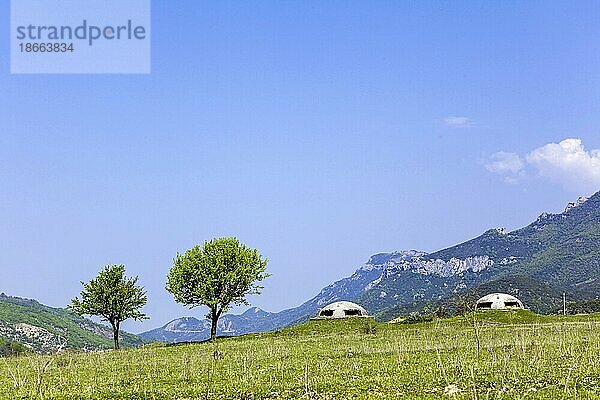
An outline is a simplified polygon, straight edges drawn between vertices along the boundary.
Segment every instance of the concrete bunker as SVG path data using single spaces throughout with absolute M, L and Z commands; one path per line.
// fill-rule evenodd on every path
M 493 293 L 485 296 L 479 299 L 476 303 L 476 310 L 513 310 L 524 309 L 524 306 L 522 302 L 514 296 L 502 293 Z
M 351 302 L 345 301 L 338 301 L 330 304 L 321 309 L 318 313 L 316 317 L 312 318 L 313 320 L 326 319 L 333 319 L 353 317 L 370 317 L 365 309 L 357 304 Z

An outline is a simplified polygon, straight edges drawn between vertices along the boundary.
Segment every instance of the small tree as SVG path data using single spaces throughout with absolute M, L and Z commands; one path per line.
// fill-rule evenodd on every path
M 113 331 L 114 348 L 119 350 L 119 341 L 120 323 L 128 319 L 141 320 L 149 318 L 138 310 L 147 303 L 146 291 L 137 284 L 139 277 L 125 278 L 125 265 L 110 265 L 103 268 L 96 277 L 88 283 L 81 282 L 85 289 L 81 293 L 81 300 L 77 297 L 73 299 L 69 308 L 77 314 L 82 315 L 99 316 L 110 323 Z
M 264 272 L 268 261 L 263 258 L 256 249 L 251 249 L 242 244 L 235 238 L 219 238 L 204 243 L 202 247 L 196 246 L 188 250 L 182 255 L 178 253 L 168 274 L 167 279 L 166 289 L 174 295 L 176 301 L 192 308 L 197 306 L 204 305 L 210 309 L 207 316 L 211 321 L 211 341 L 216 337 L 218 320 L 223 313 L 227 311 L 232 304 L 248 304 L 244 296 L 251 294 L 259 294 L 262 287 L 256 284 L 270 275 Z

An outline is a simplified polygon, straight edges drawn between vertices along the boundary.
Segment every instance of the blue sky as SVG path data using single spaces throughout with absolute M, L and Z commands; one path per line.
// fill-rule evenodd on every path
M 473 237 L 492 227 L 516 228 L 527 224 L 544 211 L 560 211 L 568 201 L 600 189 L 600 121 L 600 5 L 596 2 L 358 2 L 203 2 L 187 0 L 175 2 L 153 2 L 151 75 L 10 75 L 8 28 L 0 44 L 0 292 L 37 299 L 49 305 L 64 306 L 103 265 L 122 262 L 148 288 L 150 321 L 127 325 L 133 332 L 155 327 L 181 315 L 203 316 L 203 309 L 188 310 L 176 304 L 164 289 L 165 277 L 175 254 L 213 237 L 234 235 L 269 258 L 270 273 L 263 295 L 251 298 L 252 304 L 273 312 L 297 305 L 334 280 L 348 275 L 373 253 L 405 249 L 432 251 Z M 0 7 L 0 18 L 8 27 L 9 9 L 6 1 Z

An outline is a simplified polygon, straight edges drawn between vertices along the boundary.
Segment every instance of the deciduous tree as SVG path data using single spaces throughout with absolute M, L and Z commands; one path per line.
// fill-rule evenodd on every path
M 267 260 L 261 256 L 258 250 L 249 248 L 234 238 L 219 238 L 205 242 L 202 247 L 196 246 L 182 254 L 178 253 L 174 260 L 173 265 L 167 277 L 166 289 L 174 295 L 176 301 L 192 308 L 197 306 L 206 305 L 209 309 L 208 317 L 211 321 L 211 340 L 216 337 L 218 320 L 222 314 L 228 310 L 231 305 L 248 304 L 245 297 L 250 294 L 259 294 L 262 287 L 256 284 L 270 275 L 265 272 Z
M 139 277 L 125 278 L 125 265 L 110 265 L 105 267 L 99 272 L 98 276 L 87 283 L 81 282 L 85 289 L 80 293 L 81 299 L 75 297 L 68 308 L 80 315 L 100 316 L 104 320 L 110 323 L 113 331 L 114 348 L 119 350 L 119 340 L 120 324 L 127 319 L 141 320 L 149 318 L 138 310 L 148 302 L 145 290 L 137 284 Z

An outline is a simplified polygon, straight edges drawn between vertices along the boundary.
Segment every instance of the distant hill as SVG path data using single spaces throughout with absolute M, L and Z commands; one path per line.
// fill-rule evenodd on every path
M 269 313 L 258 309 L 239 315 L 225 315 L 219 323 L 219 335 L 232 335 L 271 330 L 303 322 L 328 303 L 340 300 L 355 301 L 381 320 L 388 320 L 406 313 L 441 307 L 451 311 L 458 297 L 476 298 L 491 292 L 505 292 L 516 295 L 533 311 L 541 313 L 553 313 L 562 305 L 562 293 L 566 291 L 569 301 L 585 301 L 600 297 L 600 192 L 588 199 L 582 198 L 568 204 L 564 212 L 556 214 L 544 213 L 526 227 L 510 232 L 500 228 L 488 230 L 478 237 L 460 244 L 428 254 L 414 250 L 375 254 L 352 275 L 326 287 L 313 298 L 297 307 L 276 313 Z M 187 318 L 175 320 L 164 326 L 140 335 L 144 338 L 171 342 L 201 340 L 208 338 L 207 322 Z
M 71 313 L 65 309 L 48 307 L 34 300 L 8 296 L 0 293 L 0 340 L 6 345 L 15 342 L 23 345 L 37 352 L 48 353 L 64 348 L 87 350 L 96 350 L 112 348 L 112 329 L 108 327 Z M 122 345 L 126 347 L 138 346 L 145 343 L 141 338 L 128 333 L 121 333 Z
M 207 319 L 201 320 L 194 317 L 183 317 L 171 321 L 162 327 L 138 335 L 146 340 L 153 340 L 171 343 L 180 342 L 189 342 L 205 340 L 210 337 L 211 323 Z M 240 315 L 227 314 L 220 319 L 218 323 L 218 333 L 222 336 L 232 336 L 256 330 L 262 330 L 262 325 L 271 314 L 264 311 L 258 308 L 252 308 Z

